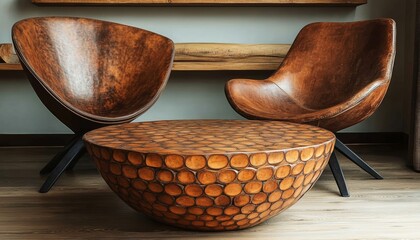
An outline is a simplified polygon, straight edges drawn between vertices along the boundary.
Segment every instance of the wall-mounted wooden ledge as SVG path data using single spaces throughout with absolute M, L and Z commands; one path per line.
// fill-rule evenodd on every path
M 214 43 L 177 43 L 175 46 L 175 56 L 173 68 L 174 71 L 204 71 L 259 70 L 276 70 L 286 55 L 290 47 L 288 44 L 236 44 Z M 22 70 L 21 64 L 0 63 L 0 70 Z
M 106 6 L 104 5 L 123 6 L 131 5 L 140 6 L 356 6 L 366 4 L 368 0 L 32 0 L 32 3 L 39 5 L 99 5 Z

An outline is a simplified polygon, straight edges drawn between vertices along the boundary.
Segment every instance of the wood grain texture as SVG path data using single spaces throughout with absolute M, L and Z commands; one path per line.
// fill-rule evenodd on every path
M 9 64 L 18 64 L 19 62 L 19 60 L 13 48 L 13 45 L 9 43 L 7 44 L 0 44 L 0 63 L 3 62 Z
M 164 88 L 169 77 L 173 61 L 174 51 L 174 44 L 170 39 L 149 31 L 133 27 L 110 22 L 84 18 L 60 17 L 42 17 L 25 19 L 15 23 L 12 29 L 12 39 L 17 53 L 33 88 L 46 107 L 62 122 L 76 133 L 82 133 L 102 126 L 130 122 L 150 108 L 157 100 Z
M 355 6 L 367 3 L 367 0 L 32 0 L 32 2 L 39 5 L 44 4 L 57 5 L 61 4 L 66 5 L 123 5 L 146 5 L 181 6 Z
M 212 71 L 235 70 L 274 70 L 278 68 L 286 55 L 290 47 L 290 44 L 243 44 L 221 43 L 177 43 L 175 46 L 175 56 L 172 71 Z M 21 70 L 18 66 L 12 65 L 5 65 L 0 63 L 0 70 Z
M 299 200 L 314 184 L 324 169 L 334 148 L 335 136 L 330 132 L 313 126 L 279 122 L 236 120 L 180 120 L 133 123 L 99 129 L 86 133 L 84 139 L 89 153 L 94 160 L 99 171 L 112 190 L 125 202 L 136 210 L 164 223 L 187 229 L 210 231 L 222 231 L 248 228 L 259 224 L 287 209 Z
M 395 56 L 396 32 L 395 22 L 391 19 L 377 19 L 373 20 L 344 23 L 340 22 L 327 22 L 313 23 L 306 26 L 300 31 L 283 62 L 276 72 L 265 80 L 241 79 L 234 79 L 227 82 L 225 89 L 227 98 L 232 107 L 240 114 L 249 119 L 281 120 L 315 125 L 335 132 L 361 122 L 374 113 L 382 101 L 390 84 Z
M 420 197 L 420 175 L 405 167 L 405 149 L 394 146 L 358 146 L 352 149 L 387 178 L 381 181 L 373 180 L 356 166 L 342 156 L 338 155 L 346 174 L 347 180 L 353 194 L 349 199 L 338 196 L 332 174 L 327 167 L 313 188 L 296 204 L 281 214 L 255 227 L 241 231 L 214 233 L 187 231 L 156 222 L 130 208 L 113 193 L 100 176 L 89 157 L 83 157 L 73 173 L 69 173 L 57 183 L 55 190 L 45 194 L 40 194 L 36 191 L 43 180 L 37 172 L 60 148 L 0 148 L 0 239 L 113 239 L 200 239 L 204 240 L 237 239 L 260 239 L 264 240 L 283 239 L 321 239 L 325 240 L 348 239 L 418 239 L 420 232 L 418 225 L 420 221 L 420 206 L 417 201 Z
M 0 70 L 13 71 L 20 71 L 24 69 L 22 67 L 21 64 L 14 64 L 0 63 Z

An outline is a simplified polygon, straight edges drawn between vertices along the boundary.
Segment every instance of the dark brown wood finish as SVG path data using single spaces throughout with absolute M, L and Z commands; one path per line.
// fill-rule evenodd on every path
M 335 132 L 360 122 L 372 115 L 383 100 L 391 79 L 395 55 L 396 28 L 393 19 L 379 19 L 375 20 L 346 23 L 317 23 L 309 24 L 301 30 L 284 60 L 277 71 L 271 76 L 265 80 L 235 79 L 227 82 L 225 89 L 228 100 L 236 111 L 247 118 L 252 119 L 278 120 L 309 124 L 322 127 Z M 336 149 L 376 179 L 384 178 L 337 138 Z M 331 158 L 330 165 L 342 196 L 349 197 L 344 175 L 334 153 Z
M 259 224 L 285 210 L 298 201 L 314 184 L 324 169 L 334 148 L 335 136 L 331 132 L 314 126 L 276 121 L 224 120 L 180 120 L 134 123 L 106 127 L 88 132 L 84 137 L 88 150 L 103 178 L 114 192 L 131 207 L 159 221 L 187 229 L 213 231 L 243 229 Z
M 304 27 L 297 37 L 284 61 L 276 72 L 270 77 L 263 81 L 243 79 L 230 80 L 226 86 L 226 92 L 229 102 L 236 111 L 247 118 L 258 119 L 283 120 L 302 123 L 307 123 L 325 128 L 332 131 L 336 131 L 346 128 L 364 120 L 374 112 L 382 101 L 390 82 L 395 54 L 395 22 L 390 19 L 375 20 L 349 23 L 315 23 Z
M 131 121 L 145 111 L 155 102 L 166 83 L 171 69 L 174 53 L 174 45 L 170 39 L 148 31 L 124 25 L 90 19 L 76 18 L 49 17 L 45 18 L 35 18 L 23 20 L 15 24 L 12 31 L 15 48 L 32 85 L 40 98 L 53 114 L 75 132 L 86 131 L 100 126 Z
M 65 170 L 71 170 L 84 151 L 84 147 L 81 137 L 85 132 L 104 126 L 130 122 L 151 107 L 158 97 L 165 86 L 171 70 L 174 56 L 174 44 L 170 39 L 148 31 L 132 27 L 114 23 L 82 18 L 56 17 L 26 19 L 18 22 L 12 27 L 12 39 L 20 60 L 33 88 L 46 107 L 62 122 L 75 132 L 76 137 L 41 170 L 41 174 L 50 174 L 39 192 L 45 193 L 49 190 Z

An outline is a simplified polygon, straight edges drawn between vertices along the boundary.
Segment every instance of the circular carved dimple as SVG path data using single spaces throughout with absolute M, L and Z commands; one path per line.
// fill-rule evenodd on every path
M 264 203 L 260 205 L 256 208 L 256 211 L 261 213 L 267 210 L 271 205 L 271 204 L 267 202 L 268 203 Z
M 219 182 L 224 183 L 229 183 L 235 180 L 236 176 L 236 172 L 232 170 L 223 170 L 219 173 L 218 178 Z
M 160 168 L 161 167 L 163 162 L 160 156 L 161 155 L 155 154 L 148 154 L 146 157 L 146 165 L 150 167 L 156 168 Z
M 129 165 L 123 165 L 122 170 L 124 176 L 128 178 L 133 179 L 138 177 L 137 174 L 137 169 Z
M 195 202 L 194 199 L 188 196 L 181 196 L 176 199 L 176 203 L 182 206 L 189 207 L 193 206 Z
M 186 212 L 187 211 L 186 208 L 177 206 L 170 206 L 169 210 L 173 213 L 179 215 L 184 215 Z
M 203 191 L 203 189 L 197 184 L 189 184 L 191 185 L 187 185 L 184 190 L 186 194 L 192 197 L 197 197 L 201 195 L 202 195 Z
M 110 160 L 111 158 L 111 154 L 109 150 L 105 148 L 101 148 L 100 153 L 101 151 L 101 158 L 106 160 Z
M 298 163 L 300 164 L 297 164 L 293 167 L 292 172 L 293 175 L 297 175 L 300 174 L 305 166 L 306 165 L 302 163 Z
M 229 196 L 235 196 L 239 195 L 242 191 L 242 187 L 241 184 L 235 183 L 231 183 L 227 185 L 224 189 L 225 194 Z
M 174 169 L 178 169 L 182 167 L 184 163 L 182 157 L 178 155 L 167 155 L 165 159 L 165 165 L 169 168 Z
M 315 167 L 314 166 L 314 171 L 319 171 L 317 170 L 321 169 L 323 163 L 322 159 L 321 159 L 317 161 Z
M 285 190 L 282 195 L 283 200 L 284 199 L 287 199 L 291 197 L 292 195 L 293 197 L 294 189 L 292 188 L 288 188 L 290 189 Z
M 198 179 L 201 184 L 211 184 L 216 182 L 216 173 L 208 171 L 202 171 L 198 173 Z
M 255 210 L 256 206 L 253 204 L 249 204 L 245 205 L 245 206 L 241 208 L 241 213 L 245 214 L 249 214 Z
M 171 182 L 173 180 L 173 176 L 172 172 L 171 172 L 167 170 L 162 170 L 158 172 L 157 175 L 158 180 L 162 181 L 163 182 Z
M 209 207 L 211 208 L 207 208 L 206 213 L 212 216 L 219 216 L 223 214 L 223 209 L 218 207 Z
M 270 193 L 277 189 L 278 186 L 276 181 L 272 180 L 273 181 L 268 181 L 264 183 L 263 190 L 266 193 Z
M 251 155 L 250 161 L 253 166 L 258 167 L 265 164 L 267 160 L 267 155 L 264 153 L 258 153 L 260 154 L 255 154 Z
M 153 183 L 149 183 L 148 187 L 150 191 L 157 193 L 163 192 L 164 189 L 163 189 L 162 185 L 156 182 L 151 182 Z
M 300 187 L 302 185 L 305 178 L 305 177 L 304 175 L 300 175 L 300 176 L 296 178 L 293 184 L 293 187 L 296 188 Z
M 115 164 L 116 163 L 111 163 L 110 166 L 110 172 L 115 175 L 121 175 L 122 171 L 121 169 L 121 165 Z
M 311 182 L 314 175 L 314 173 L 310 173 L 310 174 L 306 176 L 303 184 L 306 185 L 307 185 Z
M 212 231 L 243 229 L 260 223 L 288 208 L 310 189 L 328 163 L 328 159 L 334 145 L 334 135 L 316 127 L 282 122 L 260 121 L 241 121 L 195 120 L 193 121 L 170 121 L 135 123 L 102 128 L 86 134 L 85 139 L 88 151 L 108 185 L 127 203 L 137 210 L 166 223 L 189 229 Z
M 184 184 L 190 184 L 195 182 L 195 177 L 193 173 L 192 172 L 185 170 L 181 170 L 177 175 L 177 177 L 178 181 Z
M 118 162 L 125 162 L 126 160 L 126 156 L 124 152 L 120 150 L 115 150 L 113 153 L 113 159 Z
M 291 167 L 288 165 L 284 165 L 286 166 L 279 167 L 276 171 L 276 178 L 278 179 L 282 179 L 288 176 L 289 176 Z
M 260 192 L 256 194 L 255 194 L 252 199 L 252 203 L 257 204 L 257 205 L 261 203 L 266 201 L 267 197 L 267 194 L 263 193 L 264 192 Z
M 315 161 L 308 161 L 305 166 L 304 169 L 304 173 L 305 175 L 308 174 L 313 171 L 313 170 L 315 166 Z
M 201 215 L 205 212 L 204 211 L 202 208 L 198 207 L 189 207 L 187 211 L 188 211 L 188 213 L 195 215 Z
M 201 215 L 200 214 L 199 219 L 205 221 L 210 221 L 214 220 L 214 217 L 209 215 Z
M 271 211 L 272 210 L 276 210 L 280 208 L 282 206 L 283 202 L 284 201 L 278 201 L 274 203 L 270 206 Z
M 206 165 L 206 159 L 202 156 L 191 156 L 186 158 L 185 165 L 189 168 L 193 170 L 198 170 L 204 168 Z
M 128 178 L 118 177 L 117 180 L 119 186 L 124 188 L 128 188 L 130 184 L 129 180 L 126 179 Z
M 141 179 L 150 181 L 154 179 L 154 173 L 153 169 L 147 167 L 143 167 L 138 170 L 138 174 Z
M 249 160 L 248 161 L 248 156 L 244 154 L 238 154 L 234 156 L 233 156 L 230 161 L 231 166 L 238 169 L 243 168 L 247 166 L 248 166 Z
M 315 153 L 315 157 L 317 158 L 324 154 L 325 149 L 325 145 L 320 145 L 320 146 L 316 148 Z
M 224 211 L 224 214 L 229 215 L 235 215 L 240 212 L 240 208 L 239 208 L 235 206 L 231 206 L 227 207 Z
M 177 196 L 181 194 L 182 192 L 182 190 L 178 185 L 174 184 L 168 184 L 164 187 L 164 191 L 168 194 L 172 196 Z
M 266 168 L 262 168 L 258 169 L 257 173 L 256 174 L 257 179 L 261 181 L 265 181 L 269 179 L 273 176 L 273 172 L 274 172 L 273 168 L 269 167 L 264 167 Z
M 143 181 L 139 180 L 136 180 L 131 183 L 134 188 L 138 190 L 143 191 L 147 188 L 147 184 Z
M 258 222 L 259 219 L 256 218 L 258 217 L 259 213 L 252 213 L 248 215 L 247 218 L 249 219 L 256 219 Z M 253 221 L 251 220 L 250 223 L 253 223 L 257 221 Z
M 275 202 L 279 200 L 281 198 L 282 192 L 277 190 L 278 191 L 275 191 L 269 195 L 268 200 L 270 202 Z
M 299 158 L 299 151 L 295 150 L 290 150 L 292 151 L 287 152 L 285 157 L 287 162 L 290 163 L 295 163 Z
M 233 220 L 238 221 L 246 218 L 248 216 L 244 214 L 239 214 L 237 215 L 236 215 L 232 218 Z
M 225 195 L 222 195 L 216 198 L 215 199 L 214 201 L 216 205 L 221 206 L 226 206 L 230 204 L 231 202 L 229 197 Z
M 284 153 L 282 152 L 277 152 L 273 153 L 270 153 L 268 158 L 268 162 L 273 165 L 275 165 L 283 161 L 284 157 Z
M 127 157 L 129 162 L 132 164 L 136 166 L 141 165 L 143 161 L 143 155 L 141 153 L 133 152 L 129 152 Z
M 306 148 L 302 150 L 301 153 L 301 159 L 302 161 L 306 161 L 312 158 L 314 154 L 314 149 L 312 148 Z
M 255 174 L 255 170 L 251 169 L 244 169 L 240 171 L 237 178 L 238 178 L 238 180 L 242 182 L 246 182 L 252 180 L 254 178 Z
M 222 155 L 213 155 L 209 157 L 208 162 L 208 166 L 213 169 L 221 169 L 227 166 L 228 162 L 228 158 L 226 156 Z
M 249 182 L 245 185 L 244 190 L 246 193 L 251 194 L 255 194 L 261 191 L 262 187 L 262 183 L 258 181 L 252 181 L 254 182 Z
M 294 178 L 293 177 L 290 177 L 283 179 L 280 184 L 279 186 L 280 190 L 286 190 L 291 187 L 294 181 Z
M 157 200 L 167 205 L 172 205 L 174 202 L 174 198 L 171 196 L 167 194 L 160 194 L 159 196 L 158 194 Z
M 205 192 L 208 196 L 215 197 L 220 196 L 223 192 L 223 188 L 219 185 L 215 184 L 211 184 L 213 185 L 209 185 L 205 188 Z
M 240 207 L 241 207 L 249 203 L 250 201 L 250 196 L 248 195 L 239 195 L 234 198 L 234 205 Z
M 213 200 L 207 197 L 198 197 L 196 200 L 196 204 L 199 206 L 208 207 L 213 205 Z

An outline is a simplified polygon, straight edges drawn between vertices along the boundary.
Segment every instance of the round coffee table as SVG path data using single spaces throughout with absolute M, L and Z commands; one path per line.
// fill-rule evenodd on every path
M 291 206 L 297 201 L 313 186 L 325 167 L 334 148 L 335 138 L 334 134 L 326 130 L 313 126 L 275 121 L 225 120 L 176 120 L 135 123 L 111 126 L 89 132 L 84 137 L 87 148 L 103 178 L 114 192 L 131 207 L 159 221 L 187 229 L 211 231 L 233 230 L 247 228 L 265 221 Z

